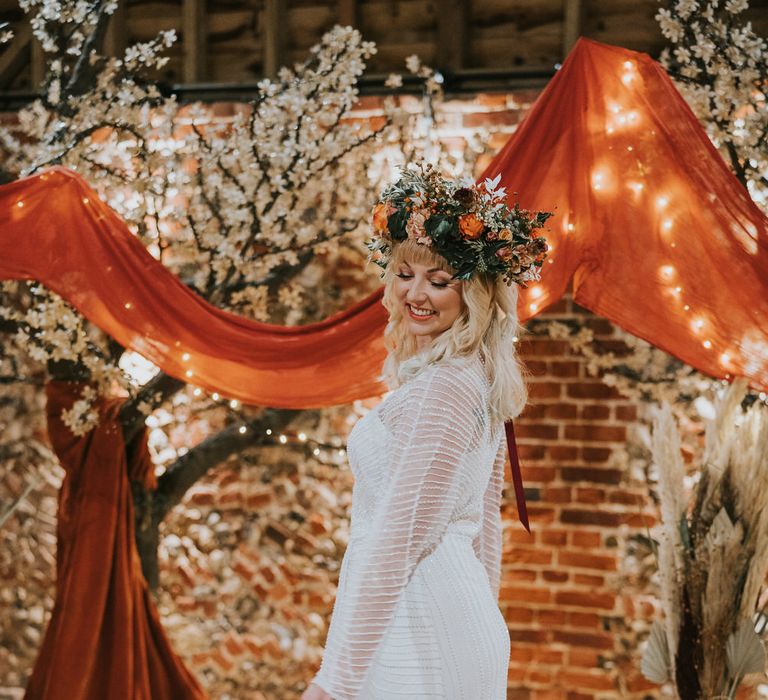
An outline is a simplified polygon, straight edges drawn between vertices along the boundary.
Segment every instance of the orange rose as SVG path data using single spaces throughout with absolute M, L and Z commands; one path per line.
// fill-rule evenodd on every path
M 376 233 L 381 235 L 388 233 L 388 219 L 390 215 L 396 211 L 395 207 L 389 202 L 381 202 L 374 207 L 373 214 L 373 226 Z
M 506 240 L 512 240 L 512 232 L 507 228 L 505 228 L 500 231 L 499 231 L 498 235 L 499 239 Z
M 471 213 L 459 216 L 459 228 L 464 238 L 469 239 L 478 239 L 484 228 L 484 223 L 473 214 Z

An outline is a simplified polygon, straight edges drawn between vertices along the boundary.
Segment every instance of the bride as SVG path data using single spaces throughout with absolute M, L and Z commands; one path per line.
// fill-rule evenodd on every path
M 508 208 L 498 181 L 464 185 L 443 179 L 435 169 L 420 167 L 403 169 L 399 180 L 385 190 L 374 211 L 372 257 L 384 270 L 384 304 L 389 312 L 384 377 L 392 392 L 356 423 L 348 439 L 349 463 L 354 475 L 350 540 L 341 565 L 339 584 L 321 666 L 301 700 L 372 700 L 462 698 L 469 700 L 501 700 L 506 697 L 510 637 L 498 603 L 501 557 L 501 493 L 504 477 L 504 422 L 520 414 L 528 398 L 523 368 L 512 341 L 518 330 L 516 285 L 537 279 L 547 248 L 545 239 L 534 234 L 550 214 Z

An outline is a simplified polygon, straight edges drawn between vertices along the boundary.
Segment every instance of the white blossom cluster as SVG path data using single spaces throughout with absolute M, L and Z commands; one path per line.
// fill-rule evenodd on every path
M 768 152 L 765 147 L 768 136 L 768 110 L 764 85 L 768 64 L 766 40 L 756 35 L 750 22 L 744 20 L 743 13 L 748 7 L 748 0 L 671 0 L 656 15 L 663 34 L 672 44 L 662 52 L 661 60 L 676 81 L 682 93 L 704 125 L 711 139 L 742 182 L 747 186 L 758 205 L 768 208 L 768 179 Z

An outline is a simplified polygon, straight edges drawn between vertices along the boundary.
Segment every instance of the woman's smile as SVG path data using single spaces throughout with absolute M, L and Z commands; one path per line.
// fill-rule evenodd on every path
M 438 313 L 436 311 L 429 309 L 421 308 L 414 306 L 410 304 L 406 304 L 406 307 L 411 317 L 418 321 L 422 321 L 430 318 L 436 315 Z

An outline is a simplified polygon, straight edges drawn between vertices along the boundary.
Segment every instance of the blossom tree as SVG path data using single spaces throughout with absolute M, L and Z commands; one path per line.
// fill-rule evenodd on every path
M 424 80 L 424 100 L 387 97 L 380 125 L 353 118 L 358 79 L 375 48 L 351 28 L 333 27 L 303 63 L 281 70 L 275 80 L 260 82 L 258 94 L 250 103 L 210 107 L 180 104 L 160 91 L 150 76 L 166 62 L 163 52 L 176 40 L 173 31 L 128 48 L 121 57 L 109 57 L 100 53 L 107 24 L 118 3 L 105 0 L 21 0 L 47 58 L 41 97 L 19 113 L 17 123 L 0 130 L 4 182 L 59 164 L 77 170 L 125 220 L 146 249 L 199 295 L 220 308 L 257 320 L 291 325 L 320 319 L 362 297 L 379 283 L 377 276 L 363 270 L 370 204 L 397 163 L 426 154 L 452 173 L 471 171 L 483 135 L 456 153 L 445 149 L 431 128 L 441 96 L 433 72 L 411 57 L 408 67 Z M 0 502 L 0 523 L 16 518 L 16 547 L 4 547 L 0 566 L 11 570 L 16 552 L 50 552 L 53 533 L 51 490 L 60 484 L 61 473 L 44 439 L 44 384 L 51 379 L 86 381 L 84 393 L 63 416 L 75 435 L 86 435 L 95 425 L 94 401 L 99 394 L 125 397 L 120 413 L 126 444 L 147 424 L 159 485 L 153 492 L 133 483 L 138 545 L 145 576 L 153 587 L 159 584 L 157 554 L 161 522 L 201 477 L 228 460 L 258 461 L 260 452 L 273 449 L 279 432 L 293 421 L 316 426 L 316 436 L 303 442 L 303 457 L 335 464 L 339 446 L 327 439 L 330 412 L 303 412 L 241 405 L 171 377 L 103 334 L 58 295 L 32 281 L 0 283 L 0 383 L 0 457 L 3 491 Z M 42 625 L 44 577 L 37 577 L 34 591 L 18 589 L 15 599 L 2 601 L 13 612 L 0 627 L 1 636 L 10 636 L 18 622 Z M 47 555 L 36 560 L 50 575 L 54 560 Z

